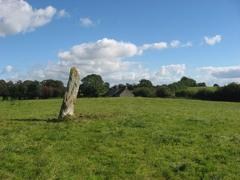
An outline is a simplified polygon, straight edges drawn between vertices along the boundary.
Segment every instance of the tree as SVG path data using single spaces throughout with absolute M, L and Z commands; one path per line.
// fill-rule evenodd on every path
M 152 87 L 153 86 L 151 81 L 149 80 L 143 79 L 139 81 L 138 87 Z
M 203 83 L 197 83 L 197 86 L 200 87 L 206 87 L 206 83 L 202 82 Z
M 24 81 L 23 84 L 25 91 L 24 93 L 25 97 L 25 98 L 30 99 L 39 98 L 40 96 L 40 83 L 38 81 L 34 81 L 26 80 L 28 81 Z
M 180 82 L 183 86 L 190 87 L 196 87 L 197 84 L 195 80 L 187 77 L 182 77 L 180 81 Z
M 26 88 L 22 82 L 23 81 L 17 81 L 15 84 L 11 82 L 10 82 L 9 86 L 10 85 L 9 89 L 11 98 L 14 99 L 18 99 L 20 100 L 25 98 L 26 96 Z
M 156 96 L 159 97 L 173 97 L 174 95 L 174 93 L 169 87 L 165 86 L 161 86 L 157 88 L 156 92 Z
M 135 96 L 146 97 L 154 97 L 155 95 L 155 88 L 151 87 L 138 87 L 134 89 L 133 93 Z
M 182 83 L 181 84 L 179 80 L 178 82 L 174 82 L 174 83 L 168 85 L 168 86 L 171 90 L 176 92 L 182 90 L 186 88 Z
M 215 93 L 215 97 L 217 100 L 230 101 L 240 101 L 240 84 L 235 83 L 231 83 L 227 85 L 222 87 L 218 88 Z
M 9 95 L 8 87 L 6 82 L 4 80 L 0 80 L 0 96 L 4 99 L 2 100 L 6 100 Z
M 42 86 L 40 91 L 41 93 L 41 95 L 40 95 L 43 99 L 47 99 L 48 98 L 53 97 L 53 88 L 48 86 Z
M 87 97 L 97 97 L 102 96 L 107 93 L 107 92 L 109 89 L 109 83 L 107 83 L 103 81 L 101 76 L 100 75 L 92 74 L 85 77 L 81 80 L 82 82 L 82 84 L 80 86 L 80 93 Z
M 63 97 L 65 90 L 65 88 L 63 82 L 61 81 L 49 79 L 47 80 L 45 80 L 41 82 L 41 95 L 43 98 L 58 97 Z
M 134 88 L 136 85 L 135 84 L 131 84 L 127 83 L 126 86 L 129 90 L 134 90 Z

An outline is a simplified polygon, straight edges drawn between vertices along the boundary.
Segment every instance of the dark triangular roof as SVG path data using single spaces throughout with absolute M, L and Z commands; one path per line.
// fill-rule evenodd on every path
M 122 93 L 126 94 L 128 96 L 134 96 L 132 92 L 126 87 L 128 86 L 116 86 L 112 88 L 111 88 L 107 94 L 107 96 L 113 97 L 117 97 L 121 96 Z

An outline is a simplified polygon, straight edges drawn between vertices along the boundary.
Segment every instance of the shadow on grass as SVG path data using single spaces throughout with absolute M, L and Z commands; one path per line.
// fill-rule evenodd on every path
M 39 122 L 54 123 L 58 123 L 65 122 L 60 120 L 59 120 L 55 118 L 49 119 L 40 119 L 34 118 L 31 118 L 27 119 L 11 119 L 12 121 L 25 122 Z
M 44 118 L 31 118 L 13 119 L 9 119 L 13 121 L 24 122 L 38 122 L 55 123 L 72 122 L 76 122 L 87 121 L 92 120 L 90 121 L 97 120 L 102 120 L 107 118 L 116 117 L 120 114 L 104 114 L 100 113 L 102 114 L 76 114 L 75 116 L 71 117 L 67 117 L 66 119 L 62 120 L 60 120 L 56 118 L 42 119 Z

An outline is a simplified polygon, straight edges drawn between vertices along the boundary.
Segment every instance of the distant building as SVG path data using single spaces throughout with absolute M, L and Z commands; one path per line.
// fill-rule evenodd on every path
M 127 88 L 127 86 L 122 87 L 116 86 L 114 88 L 110 89 L 108 93 L 107 92 L 107 96 L 112 97 L 134 97 L 134 95 L 132 91 Z

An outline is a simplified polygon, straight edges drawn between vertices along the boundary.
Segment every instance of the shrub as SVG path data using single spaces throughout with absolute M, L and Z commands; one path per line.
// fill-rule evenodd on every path
M 162 87 L 158 87 L 156 91 L 156 96 L 159 97 L 174 97 L 175 95 L 174 91 L 172 91 L 169 87 L 165 86 L 160 86 Z
M 231 83 L 223 87 L 219 88 L 218 89 L 215 94 L 215 100 L 232 101 L 240 101 L 240 85 L 236 83 Z
M 197 87 L 206 87 L 206 83 L 202 82 L 201 83 L 197 83 Z
M 139 87 L 135 89 L 134 89 L 133 93 L 135 96 L 146 97 L 154 97 L 155 95 L 155 88 L 145 87 Z
M 193 98 L 196 93 L 197 92 L 189 89 L 185 89 L 183 90 L 177 91 L 176 93 L 176 97 L 182 97 L 189 98 Z
M 215 99 L 215 92 L 209 89 L 205 88 L 206 89 L 201 89 L 197 92 L 196 93 L 193 97 L 193 98 L 205 100 L 211 100 Z

